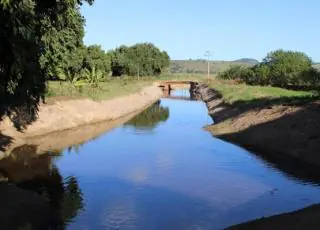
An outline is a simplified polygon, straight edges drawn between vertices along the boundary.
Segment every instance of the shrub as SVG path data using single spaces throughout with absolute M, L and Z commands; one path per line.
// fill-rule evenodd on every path
M 248 73 L 249 69 L 248 67 L 241 65 L 234 65 L 232 66 L 231 66 L 227 69 L 221 72 L 219 72 L 217 77 L 220 79 L 227 80 L 240 80 L 246 77 L 244 76 Z
M 294 88 L 302 86 L 310 86 L 307 88 L 319 88 L 320 84 L 320 72 L 316 69 L 311 67 L 312 63 L 311 59 L 305 54 L 301 52 L 278 50 L 277 51 L 271 52 L 264 58 L 262 62 L 252 67 L 240 66 L 233 66 L 218 74 L 218 78 L 228 80 L 238 80 L 251 85 L 269 85 L 287 88 Z
M 320 86 L 320 73 L 318 69 L 312 67 L 307 70 L 301 73 L 300 76 L 301 81 L 306 85 L 313 86 L 315 88 L 319 88 Z
M 267 65 L 260 63 L 262 64 L 258 64 L 253 67 L 252 68 L 253 78 L 251 82 L 245 81 L 246 83 L 251 84 L 266 85 L 270 84 L 270 69 Z
M 275 86 L 281 87 L 285 87 L 291 85 L 297 85 L 301 84 L 301 73 L 307 71 L 311 68 L 312 62 L 310 58 L 305 54 L 301 52 L 279 50 L 269 53 L 262 63 L 269 68 L 268 79 L 268 83 Z

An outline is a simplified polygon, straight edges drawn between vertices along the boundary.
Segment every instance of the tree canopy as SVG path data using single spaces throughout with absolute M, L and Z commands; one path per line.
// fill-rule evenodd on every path
M 266 65 L 269 69 L 271 74 L 270 79 L 270 84 L 278 86 L 285 86 L 289 84 L 298 85 L 301 83 L 301 73 L 308 70 L 312 64 L 312 60 L 305 53 L 292 51 L 276 50 L 278 51 L 270 52 L 264 59 L 261 65 Z
M 111 59 L 110 55 L 105 52 L 101 47 L 100 45 L 91 45 L 86 48 L 87 50 L 84 59 L 84 67 L 90 70 L 91 70 L 94 68 L 99 69 L 104 74 L 109 74 L 109 73 L 111 70 Z
M 62 0 L 58 1 L 54 0 L 0 0 L 0 93 L 1 101 L 0 116 L 6 114 L 10 116 L 18 129 L 36 119 L 37 110 L 40 99 L 45 94 L 45 82 L 48 76 L 54 75 L 59 66 L 69 62 L 68 56 L 81 45 L 84 32 L 83 28 L 84 20 L 80 13 L 80 5 L 84 2 L 93 3 L 93 0 Z
M 161 74 L 165 68 L 169 67 L 170 63 L 170 58 L 168 54 L 164 51 L 162 51 L 154 45 L 150 43 L 139 43 L 129 47 L 127 46 L 121 46 L 110 52 L 111 60 L 111 68 L 113 76 L 129 75 L 130 76 L 152 76 Z

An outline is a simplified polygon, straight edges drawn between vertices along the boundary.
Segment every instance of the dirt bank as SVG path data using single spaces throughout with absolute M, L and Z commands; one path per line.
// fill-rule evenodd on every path
M 254 229 L 263 230 L 275 229 L 290 230 L 300 230 L 304 229 L 313 230 L 318 230 L 320 225 L 320 205 L 314 205 L 307 208 L 299 210 L 294 212 L 282 214 L 266 218 L 259 219 L 254 221 L 234 226 L 226 229 L 231 230 L 250 230 Z
M 277 99 L 265 99 L 248 102 L 235 103 L 231 105 L 224 103 L 222 96 L 216 91 L 205 85 L 200 85 L 199 91 L 203 99 L 206 103 L 210 114 L 216 123 L 208 128 L 215 136 L 227 140 L 256 151 L 262 154 L 273 154 L 281 157 L 286 156 L 290 156 L 301 161 L 320 166 L 320 102 L 303 102 L 299 101 L 287 103 L 282 103 Z
M 93 101 L 88 99 L 70 100 L 66 100 L 56 101 L 52 104 L 40 105 L 39 118 L 22 132 L 17 131 L 9 119 L 5 118 L 0 124 L 1 145 L 9 144 L 7 148 L 2 148 L 2 150 L 25 144 L 32 145 L 41 145 L 39 149 L 42 151 L 52 148 L 58 149 L 62 147 L 66 147 L 76 140 L 71 140 L 74 136 L 75 132 L 81 135 L 81 139 L 77 134 L 77 142 L 92 138 L 98 134 L 118 124 L 117 120 L 122 118 L 120 122 L 124 122 L 140 111 L 159 99 L 163 93 L 156 84 L 145 88 L 138 93 L 122 97 L 104 101 Z M 113 123 L 104 123 L 107 121 L 113 121 Z M 89 126 L 97 123 L 101 124 Z M 80 131 L 72 130 L 76 128 Z M 50 141 L 45 141 L 47 139 Z

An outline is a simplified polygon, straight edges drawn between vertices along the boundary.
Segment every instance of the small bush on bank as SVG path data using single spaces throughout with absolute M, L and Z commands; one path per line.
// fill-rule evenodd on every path
M 247 79 L 249 80 L 243 82 L 246 82 L 247 84 L 251 84 L 264 85 L 262 86 L 267 85 L 270 83 L 269 75 L 270 77 L 270 70 L 268 66 L 264 64 L 259 64 L 253 67 L 252 66 L 253 79 Z
M 307 70 L 301 73 L 301 78 L 302 82 L 308 82 L 309 85 L 314 86 L 320 87 L 320 73 L 318 69 L 312 67 Z
M 220 79 L 227 80 L 239 80 L 243 78 L 248 74 L 249 68 L 245 66 L 241 65 L 233 65 L 224 71 L 219 73 L 217 77 Z

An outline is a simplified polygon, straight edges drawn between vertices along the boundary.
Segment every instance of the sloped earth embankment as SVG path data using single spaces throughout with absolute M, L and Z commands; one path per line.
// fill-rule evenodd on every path
M 280 160 L 295 166 L 298 173 L 308 174 L 308 172 L 300 172 L 306 168 L 318 169 L 320 165 L 320 105 L 319 101 L 306 103 L 295 103 L 285 104 L 278 100 L 270 99 L 265 99 L 248 102 L 236 103 L 232 105 L 225 103 L 221 94 L 217 91 L 204 84 L 198 86 L 197 90 L 206 104 L 209 112 L 214 121 L 213 125 L 206 127 L 214 136 L 234 143 L 252 150 L 256 151 L 258 155 L 265 159 L 272 159 L 272 163 Z M 292 212 L 259 219 L 245 223 L 230 227 L 229 230 L 274 229 L 288 229 L 292 230 L 309 229 L 319 229 L 320 223 L 320 203 L 297 211 Z
M 34 145 L 38 146 L 38 152 L 64 148 L 74 144 L 77 144 L 92 138 L 110 129 L 118 124 L 127 120 L 156 101 L 161 97 L 162 93 L 161 89 L 155 84 L 144 88 L 140 92 L 125 96 L 109 100 L 101 101 L 94 101 L 89 99 L 69 100 L 59 100 L 52 104 L 41 105 L 39 110 L 38 119 L 21 132 L 17 131 L 10 119 L 6 118 L 0 123 L 0 158 L 11 153 L 9 151 L 18 146 L 27 145 Z
M 198 90 L 207 105 L 209 113 L 214 120 L 214 124 L 206 128 L 215 136 L 258 152 L 263 155 L 274 155 L 278 157 L 290 157 L 297 160 L 318 166 L 320 166 L 320 101 L 305 103 L 291 103 L 284 104 L 276 99 L 262 99 L 246 102 L 242 102 L 231 104 L 225 103 L 221 95 L 215 90 L 205 85 L 200 85 Z

